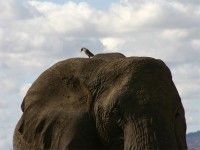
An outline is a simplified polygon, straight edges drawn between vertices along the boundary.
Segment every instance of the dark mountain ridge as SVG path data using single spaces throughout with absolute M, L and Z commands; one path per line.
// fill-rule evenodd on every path
M 196 131 L 198 132 L 192 132 L 187 134 L 186 139 L 187 137 L 187 141 L 188 149 L 191 150 L 200 150 L 200 131 Z

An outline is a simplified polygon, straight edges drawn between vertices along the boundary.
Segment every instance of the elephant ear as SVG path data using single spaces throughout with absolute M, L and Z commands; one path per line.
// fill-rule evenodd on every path
M 85 85 L 80 79 L 72 66 L 73 65 L 69 59 L 69 62 L 67 63 L 62 62 L 55 65 L 43 73 L 33 84 L 28 91 L 23 101 L 22 106 L 23 114 L 21 118 L 16 127 L 14 135 L 14 147 L 21 149 L 37 149 L 64 149 L 67 147 L 79 146 L 83 146 L 83 138 L 84 140 L 88 137 L 92 137 L 94 139 L 87 139 L 92 142 L 87 144 L 90 146 L 95 144 L 94 138 L 95 127 L 91 126 L 91 118 L 88 113 L 90 108 L 91 99 L 90 94 Z M 77 145 L 73 144 L 78 142 L 79 141 Z M 89 135 L 85 135 L 86 132 Z

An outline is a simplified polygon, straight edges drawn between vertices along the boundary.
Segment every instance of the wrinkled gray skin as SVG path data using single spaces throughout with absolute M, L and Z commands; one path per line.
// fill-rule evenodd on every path
M 53 150 L 76 149 L 123 149 L 127 150 L 162 149 L 187 149 L 185 134 L 186 130 L 184 111 L 181 100 L 172 80 L 170 71 L 167 67 L 161 60 L 145 57 L 126 57 L 118 53 L 112 54 L 99 54 L 90 59 L 86 58 L 75 58 L 62 61 L 54 65 L 43 73 L 39 77 L 33 84 L 28 91 L 23 101 L 22 106 L 23 114 L 16 127 L 13 141 L 15 150 L 27 149 L 49 149 Z

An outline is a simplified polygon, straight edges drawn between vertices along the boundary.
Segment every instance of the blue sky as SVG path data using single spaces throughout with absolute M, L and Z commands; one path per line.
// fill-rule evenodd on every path
M 187 126 L 187 132 L 200 130 L 200 112 L 199 108 L 200 104 L 200 97 L 199 93 L 200 89 L 200 28 L 200 1 L 190 0 L 179 0 L 175 1 L 163 0 L 126 0 L 116 1 L 112 0 L 106 1 L 88 0 L 81 4 L 79 0 L 73 1 L 59 1 L 55 0 L 49 1 L 40 0 L 36 1 L 24 0 L 8 0 L 0 2 L 0 79 L 0 89 L 0 149 L 12 149 L 12 136 L 14 128 L 22 113 L 19 108 L 28 88 L 43 71 L 58 61 L 73 57 L 86 57 L 80 52 L 80 48 L 84 46 L 92 50 L 93 53 L 116 52 L 120 52 L 127 56 L 146 56 L 161 59 L 168 65 L 171 70 L 174 82 L 182 99 L 186 114 Z

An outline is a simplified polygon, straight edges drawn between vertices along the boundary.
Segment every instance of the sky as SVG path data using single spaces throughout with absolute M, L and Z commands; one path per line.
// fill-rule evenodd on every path
M 172 72 L 173 80 L 181 97 L 183 105 L 185 109 L 187 125 L 187 133 L 200 130 L 200 64 L 200 1 L 196 0 L 123 0 L 88 0 L 84 1 L 78 0 L 73 1 L 63 0 L 51 0 L 47 1 L 43 0 L 8 0 L 4 1 L 0 1 L 0 95 L 0 149 L 12 149 L 12 139 L 14 128 L 22 114 L 20 106 L 27 90 L 40 74 L 56 62 L 73 57 L 87 57 L 79 51 L 81 47 L 86 47 L 96 54 L 98 53 L 119 52 L 127 56 L 143 56 L 152 57 L 163 60 Z

